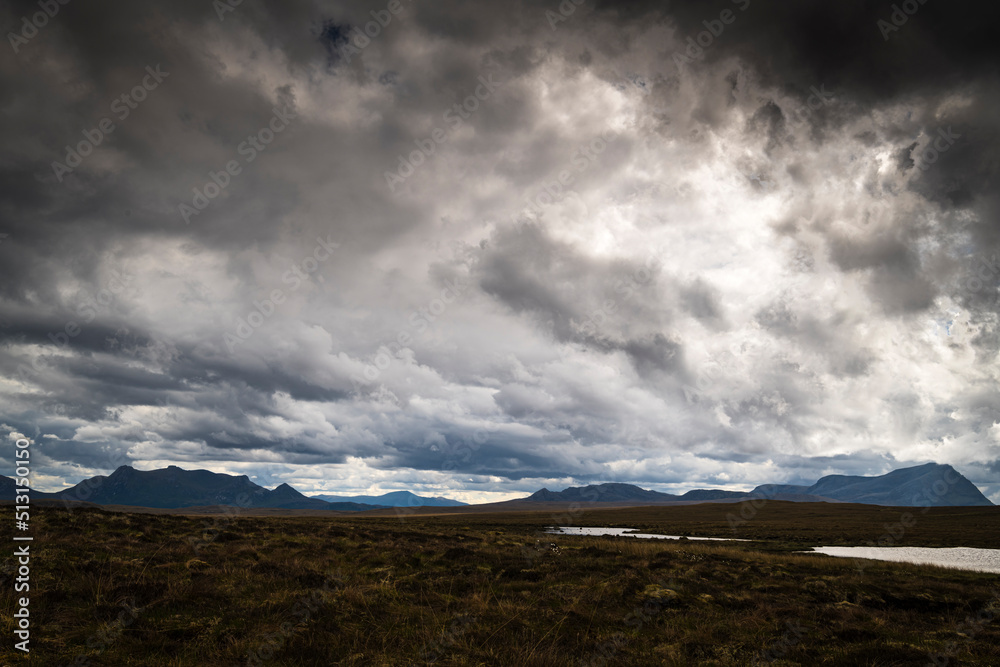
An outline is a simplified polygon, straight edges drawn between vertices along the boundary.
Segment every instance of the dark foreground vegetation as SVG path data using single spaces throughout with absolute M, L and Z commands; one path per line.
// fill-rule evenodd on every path
M 34 508 L 31 568 L 32 665 L 468 665 L 953 665 L 1000 665 L 1000 576 L 942 569 L 790 553 L 804 542 L 835 543 L 841 533 L 859 543 L 877 539 L 905 510 L 866 515 L 811 505 L 785 510 L 775 504 L 763 507 L 737 531 L 759 543 L 709 543 L 542 536 L 538 530 L 566 513 L 378 517 L 197 517 L 111 512 L 93 509 Z M 576 525 L 626 525 L 672 533 L 734 534 L 726 519 L 739 505 L 569 512 Z M 921 515 L 901 538 L 907 544 L 990 546 L 1000 532 L 1000 512 L 944 508 Z M 0 559 L 3 642 L 0 665 L 29 664 L 13 650 L 14 606 L 11 548 Z M 13 524 L 12 507 L 0 507 L 0 522 Z

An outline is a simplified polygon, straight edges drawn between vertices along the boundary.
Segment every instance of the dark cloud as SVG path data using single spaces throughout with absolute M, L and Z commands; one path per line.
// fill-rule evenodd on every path
M 428 491 L 480 499 L 576 482 L 623 481 L 670 487 L 692 479 L 722 485 L 813 481 L 826 473 L 871 474 L 930 458 L 953 464 L 995 494 L 1000 412 L 995 390 L 1000 329 L 1000 197 L 995 190 L 998 154 L 996 5 L 898 2 L 918 9 L 893 31 L 893 4 L 866 2 L 587 2 L 557 20 L 559 3 L 403 3 L 385 23 L 385 1 L 243 3 L 220 15 L 215 4 L 187 0 L 166 5 L 69 3 L 30 39 L 0 56 L 3 159 L 0 170 L 0 395 L 2 433 L 35 437 L 52 485 L 126 464 L 213 467 L 330 491 L 364 491 L 396 480 L 424 480 Z M 0 10 L 3 23 L 15 34 L 38 4 L 17 0 Z M 708 28 L 725 25 L 688 63 L 680 59 Z M 150 68 L 169 73 L 124 107 Z M 87 154 L 67 172 L 67 147 Z M 114 132 L 94 134 L 107 117 Z

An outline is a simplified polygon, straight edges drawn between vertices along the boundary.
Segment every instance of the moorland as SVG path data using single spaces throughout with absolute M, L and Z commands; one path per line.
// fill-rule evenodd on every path
M 774 501 L 755 507 L 745 503 L 623 508 L 549 507 L 533 512 L 476 513 L 419 511 L 371 514 L 259 516 L 203 509 L 179 514 L 49 506 L 33 508 L 31 664 L 36 665 L 517 665 L 1000 665 L 1000 576 L 934 567 L 841 559 L 798 552 L 811 545 L 863 544 L 883 538 L 907 511 L 914 516 L 896 542 L 903 545 L 1000 547 L 1000 508 L 902 508 Z M 629 526 L 652 532 L 740 538 L 748 542 L 643 541 L 632 538 L 556 537 L 543 531 L 552 525 Z M 8 550 L 0 562 L 4 665 L 23 661 L 12 649 L 13 560 Z M 0 507 L 0 521 L 13 521 L 11 506 Z

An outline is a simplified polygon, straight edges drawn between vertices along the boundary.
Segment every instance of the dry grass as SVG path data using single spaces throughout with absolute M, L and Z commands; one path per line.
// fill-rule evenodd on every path
M 999 598 L 995 576 L 907 565 L 871 564 L 860 575 L 853 561 L 781 552 L 782 544 L 763 552 L 760 545 L 554 537 L 536 543 L 539 519 L 475 517 L 442 519 L 288 518 L 237 518 L 196 554 L 186 540 L 203 532 L 204 518 L 52 509 L 38 510 L 32 562 L 33 664 L 77 665 L 414 665 L 748 665 L 763 661 L 778 665 L 925 665 L 934 654 L 953 649 L 950 665 L 1000 665 L 1000 624 L 960 625 Z M 13 595 L 9 582 L 2 587 L 3 631 L 11 638 Z M 16 664 L 9 639 L 3 649 L 3 664 Z

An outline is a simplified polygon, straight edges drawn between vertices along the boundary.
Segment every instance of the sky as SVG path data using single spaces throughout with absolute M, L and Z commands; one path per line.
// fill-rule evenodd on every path
M 483 503 L 589 483 L 624 482 L 664 491 L 812 482 L 825 474 L 877 474 L 930 461 L 951 464 L 1000 503 L 1000 145 L 999 6 L 994 3 L 745 0 L 706 2 L 555 0 L 521 2 L 236 0 L 140 2 L 60 3 L 49 17 L 33 2 L 6 2 L 0 12 L 7 44 L 0 48 L 0 439 L 32 439 L 34 485 L 50 492 L 127 464 L 148 470 L 173 465 L 247 475 L 266 487 L 288 482 L 304 493 L 361 494 L 398 490 Z

